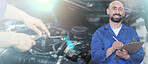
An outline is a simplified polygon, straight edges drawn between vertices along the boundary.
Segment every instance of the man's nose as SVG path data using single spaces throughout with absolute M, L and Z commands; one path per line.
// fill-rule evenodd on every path
M 116 9 L 115 13 L 118 14 L 119 14 L 120 10 L 118 9 Z

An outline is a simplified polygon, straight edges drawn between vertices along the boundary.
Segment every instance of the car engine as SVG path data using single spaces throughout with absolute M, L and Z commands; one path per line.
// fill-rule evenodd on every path
M 2 27 L 3 31 L 7 32 L 11 32 L 24 33 L 31 36 L 36 42 L 36 46 L 35 44 L 29 51 L 23 52 L 18 52 L 14 47 L 4 48 L 0 50 L 0 56 L 1 62 L 4 62 L 4 64 L 87 64 L 89 61 L 91 56 L 90 55 L 90 39 L 88 32 L 89 29 L 83 26 L 75 26 L 70 29 L 72 30 L 64 30 L 58 27 L 50 25 L 51 24 L 46 24 L 51 34 L 51 37 L 48 37 L 48 36 L 44 34 L 40 37 L 38 37 L 36 33 L 30 29 L 29 29 L 21 22 L 14 20 L 8 20 L 3 24 L 6 25 Z

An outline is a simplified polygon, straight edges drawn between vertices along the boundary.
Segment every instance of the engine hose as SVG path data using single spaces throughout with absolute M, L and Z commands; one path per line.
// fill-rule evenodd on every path
M 54 43 L 52 46 L 52 48 L 55 54 L 56 52 L 56 55 L 58 51 L 56 50 L 55 46 L 60 43 L 64 41 L 59 41 L 61 42 Z

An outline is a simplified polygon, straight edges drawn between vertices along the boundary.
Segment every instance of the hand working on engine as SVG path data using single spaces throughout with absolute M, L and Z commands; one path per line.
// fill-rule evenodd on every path
M 31 16 L 27 14 L 23 11 L 19 9 L 14 7 L 14 6 L 7 4 L 4 0 L 0 0 L 0 7 L 1 5 L 0 10 L 0 19 L 12 19 L 19 20 L 23 22 L 24 22 L 25 25 L 29 28 L 33 30 L 37 33 L 40 38 L 43 33 L 44 33 L 48 35 L 50 38 L 50 34 L 47 28 L 41 20 Z M 30 50 L 31 47 L 37 43 L 29 36 L 29 35 L 21 33 L 7 32 L 0 32 L 0 47 L 4 47 L 3 48 L 12 46 L 18 50 L 22 52 L 29 50 Z
M 23 20 L 25 21 L 23 21 L 25 25 L 29 28 L 33 30 L 37 33 L 40 38 L 42 34 L 47 34 L 49 38 L 50 36 L 50 34 L 47 28 L 41 20 L 34 17 L 29 17 L 27 20 L 27 18 Z

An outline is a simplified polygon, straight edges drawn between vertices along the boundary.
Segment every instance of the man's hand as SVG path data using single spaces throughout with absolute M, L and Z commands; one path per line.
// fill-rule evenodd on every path
M 37 43 L 28 35 L 21 33 L 15 33 L 14 32 L 13 37 L 11 40 L 12 44 L 14 47 L 15 48 L 17 48 L 15 49 L 21 52 L 25 52 L 24 51 L 30 50 L 31 47 Z
M 131 61 L 130 57 L 128 53 L 125 49 L 122 49 L 122 52 L 121 50 L 117 50 L 116 55 L 118 55 L 118 56 L 127 60 Z
M 120 49 L 121 49 L 121 48 L 123 45 L 123 43 L 118 41 L 115 41 L 112 46 L 113 50 Z
M 115 41 L 112 46 L 113 47 L 108 48 L 106 55 L 106 59 L 107 58 L 117 49 L 121 49 L 121 48 L 123 45 L 123 43 L 118 41 Z
M 27 19 L 26 19 L 23 21 L 27 27 L 33 30 L 37 33 L 40 38 L 42 34 L 45 33 L 49 36 L 47 37 L 50 37 L 50 34 L 47 28 L 43 22 L 39 19 L 33 17 L 32 16 L 30 20 L 29 18 Z
M 3 19 L 14 19 L 18 20 L 23 21 L 25 25 L 29 28 L 33 30 L 40 36 L 43 34 L 41 33 L 46 33 L 50 38 L 50 34 L 47 28 L 41 20 L 37 18 L 33 17 L 29 15 L 23 11 L 9 4 L 7 4 L 7 8 L 3 17 Z

